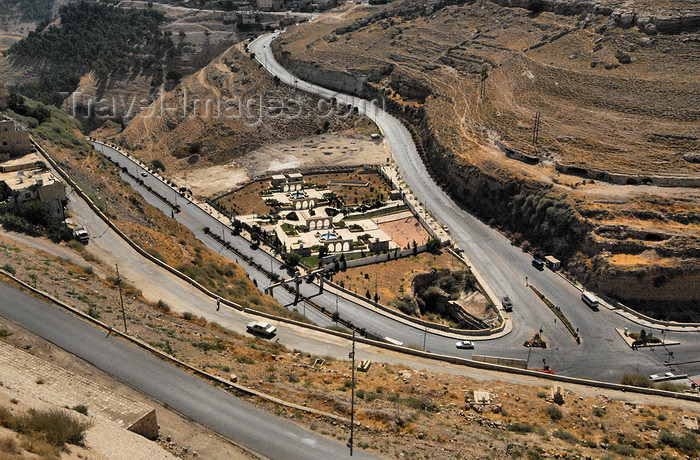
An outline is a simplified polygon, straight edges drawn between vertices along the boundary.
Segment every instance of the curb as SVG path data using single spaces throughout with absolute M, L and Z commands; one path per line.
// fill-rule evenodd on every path
M 11 280 L 33 293 L 43 297 L 67 311 L 85 320 L 106 330 L 110 333 L 118 336 L 152 353 L 161 359 L 171 362 L 194 373 L 199 376 L 231 388 L 251 396 L 255 396 L 277 404 L 327 418 L 344 423 L 350 423 L 350 420 L 339 416 L 285 401 L 267 394 L 224 379 L 196 368 L 161 351 L 141 340 L 118 330 L 73 307 L 68 305 L 48 294 L 27 284 L 4 270 L 0 269 L 0 274 Z

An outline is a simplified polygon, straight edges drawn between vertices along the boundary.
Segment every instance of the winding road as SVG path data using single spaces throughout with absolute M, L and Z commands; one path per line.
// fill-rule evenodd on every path
M 644 354 L 632 350 L 622 342 L 615 329 L 627 327 L 631 330 L 640 330 L 639 325 L 605 308 L 598 311 L 590 310 L 580 299 L 580 291 L 550 270 L 540 271 L 531 266 L 531 257 L 512 245 L 508 239 L 464 210 L 433 181 L 417 152 L 410 133 L 397 119 L 370 102 L 357 97 L 342 94 L 302 80 L 289 72 L 277 62 L 269 45 L 281 32 L 261 36 L 249 45 L 249 50 L 264 67 L 283 82 L 296 88 L 328 98 L 335 98 L 341 103 L 352 105 L 375 122 L 380 127 L 402 176 L 414 194 L 438 221 L 448 226 L 456 246 L 464 250 L 472 264 L 497 296 L 509 296 L 516 307 L 510 316 L 514 324 L 513 332 L 506 337 L 478 344 L 478 353 L 525 358 L 526 353 L 521 344 L 541 328 L 550 346 L 547 351 L 537 351 L 538 359 L 542 359 L 559 373 L 611 381 L 615 381 L 624 373 L 637 371 L 645 373 L 660 371 L 663 362 L 669 358 L 658 352 Z M 674 349 L 674 360 L 688 362 L 684 370 L 690 374 L 700 373 L 700 364 L 691 362 L 699 359 L 700 333 L 667 333 L 665 337 L 681 341 L 681 345 Z M 565 313 L 582 337 L 582 344 L 578 345 L 560 322 L 556 322 L 553 314 L 525 283 L 525 278 Z M 439 352 L 454 354 L 454 350 L 440 347 Z

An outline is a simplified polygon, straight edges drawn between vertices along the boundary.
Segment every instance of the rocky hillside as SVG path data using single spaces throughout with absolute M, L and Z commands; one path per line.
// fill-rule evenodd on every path
M 185 80 L 177 88 L 163 95 L 163 106 L 170 109 L 160 111 L 145 110 L 134 119 L 125 130 L 113 138 L 146 161 L 161 160 L 169 172 L 179 171 L 225 163 L 269 143 L 302 138 L 330 131 L 345 131 L 362 132 L 370 128 L 370 122 L 364 117 L 325 117 L 317 110 L 319 99 L 280 84 L 242 51 L 242 46 L 236 46 L 227 51 L 203 69 Z
M 427 163 L 453 195 L 486 221 L 502 228 L 524 247 L 558 254 L 570 263 L 567 268 L 600 292 L 665 317 L 686 309 L 675 293 L 684 284 L 683 298 L 696 304 L 700 297 L 698 265 L 700 232 L 697 152 L 700 148 L 700 83 L 696 78 L 700 44 L 699 7 L 685 2 L 614 2 L 498 1 L 462 2 L 401 0 L 382 7 L 346 7 L 307 25 L 291 27 L 274 46 L 279 59 L 301 76 L 338 89 L 368 96 L 385 96 L 393 112 L 411 123 Z

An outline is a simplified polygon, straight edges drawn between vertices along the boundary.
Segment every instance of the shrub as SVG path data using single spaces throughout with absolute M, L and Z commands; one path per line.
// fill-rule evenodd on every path
M 618 444 L 612 444 L 608 445 L 608 450 L 615 453 L 619 454 L 619 455 L 631 457 L 636 456 L 636 450 L 629 446 Z
M 651 383 L 647 377 L 638 373 L 633 374 L 624 374 L 620 381 L 621 384 L 646 388 L 650 388 L 652 386 Z
M 682 392 L 688 388 L 687 386 L 681 383 L 669 382 L 662 382 L 657 385 L 657 388 L 662 390 L 676 392 Z
M 551 435 L 555 437 L 561 439 L 570 444 L 577 444 L 579 441 L 575 436 L 565 431 L 557 430 L 556 430 Z
M 0 439 L 0 451 L 12 454 L 16 454 L 20 453 L 19 445 L 15 438 L 11 436 Z
M 681 436 L 676 435 L 668 431 L 663 431 L 659 437 L 659 442 L 662 444 L 676 449 L 687 454 L 692 455 L 696 454 L 700 452 L 700 443 L 697 439 L 696 436 L 691 433 L 686 433 Z
M 431 412 L 437 411 L 437 405 L 430 399 L 426 397 L 420 397 L 418 398 L 414 397 L 410 397 L 405 400 L 406 407 L 407 406 L 414 409 L 418 409 L 426 411 Z
M 160 299 L 157 304 L 156 306 L 157 308 L 158 309 L 165 312 L 170 312 L 171 310 L 170 306 L 165 302 L 161 299 Z
M 605 412 L 602 408 L 598 407 L 594 407 L 593 410 L 593 415 L 597 417 L 604 417 L 602 416 L 606 413 Z
M 149 255 L 153 256 L 156 259 L 164 263 L 167 263 L 165 258 L 156 250 L 152 248 L 147 248 L 146 251 Z
M 10 428 L 21 433 L 30 435 L 37 434 L 48 443 L 57 447 L 62 447 L 67 443 L 81 445 L 84 438 L 84 431 L 91 426 L 90 423 L 80 421 L 71 415 L 57 409 L 41 411 L 31 409 L 25 414 L 14 418 L 11 424 Z
M 193 346 L 202 350 L 206 352 L 212 350 L 219 351 L 223 351 L 226 347 L 224 343 L 220 342 L 207 342 L 201 341 L 203 342 L 193 342 L 192 344 Z
M 426 249 L 431 253 L 435 254 L 439 253 L 442 245 L 441 244 L 440 240 L 437 238 L 431 238 L 427 241 L 426 245 Z
M 544 411 L 553 421 L 557 421 L 562 419 L 562 414 L 561 410 L 557 407 L 552 405 L 548 405 L 544 410 Z
M 508 431 L 510 431 L 522 434 L 534 432 L 536 428 L 534 425 L 527 423 L 515 422 L 507 426 Z
M 190 312 L 184 312 L 183 315 L 183 319 L 188 320 L 186 321 L 191 321 L 197 317 L 192 313 Z
M 403 300 L 393 301 L 394 306 L 400 311 L 405 314 L 409 315 L 413 315 L 415 314 L 415 310 L 412 304 Z
M 2 266 L 2 269 L 8 273 L 12 274 L 10 275 L 14 275 L 16 274 L 16 270 L 15 269 L 12 265 L 8 264 L 6 264 Z
M 87 314 L 91 317 L 95 319 L 100 319 L 101 315 L 97 309 L 90 305 L 87 311 Z
M 81 404 L 73 407 L 72 409 L 84 415 L 87 415 L 88 413 L 88 409 L 86 405 L 82 404 Z

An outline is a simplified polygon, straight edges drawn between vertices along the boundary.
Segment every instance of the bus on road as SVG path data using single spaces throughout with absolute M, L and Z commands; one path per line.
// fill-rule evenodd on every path
M 599 306 L 599 299 L 598 299 L 592 294 L 588 292 L 584 291 L 581 296 L 581 300 L 587 305 L 594 310 L 598 310 Z

